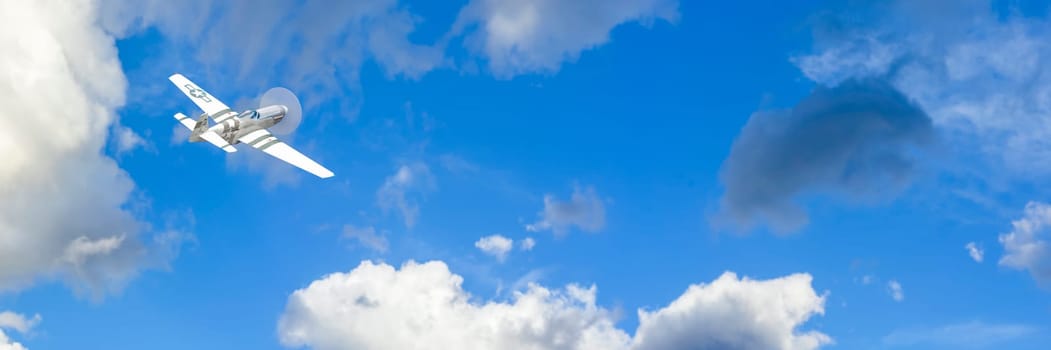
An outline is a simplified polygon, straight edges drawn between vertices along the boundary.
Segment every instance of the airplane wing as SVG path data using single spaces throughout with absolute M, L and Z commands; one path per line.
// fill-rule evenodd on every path
M 229 153 L 237 151 L 237 150 L 219 135 L 212 131 L 208 131 L 198 135 L 203 139 Z M 195 127 L 195 121 L 181 113 L 177 113 L 173 117 L 192 132 Z
M 274 136 L 268 131 L 264 129 L 260 129 L 251 132 L 238 139 L 241 142 L 249 145 L 279 159 L 313 174 L 321 178 L 328 178 L 334 176 L 334 173 L 302 154 Z
M 229 107 L 215 97 L 211 95 L 181 74 L 176 73 L 170 76 L 169 80 L 175 85 L 200 108 L 206 113 L 217 123 L 221 123 L 235 116 L 236 112 L 232 111 Z

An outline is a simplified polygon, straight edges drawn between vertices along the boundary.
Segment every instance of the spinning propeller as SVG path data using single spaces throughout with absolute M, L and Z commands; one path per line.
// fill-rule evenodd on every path
M 264 93 L 260 100 L 260 107 L 275 105 L 282 105 L 287 108 L 287 112 L 283 119 L 275 125 L 268 129 L 275 134 L 285 135 L 290 134 L 295 131 L 302 121 L 302 107 L 299 100 L 293 92 L 283 87 L 276 87 L 270 89 Z

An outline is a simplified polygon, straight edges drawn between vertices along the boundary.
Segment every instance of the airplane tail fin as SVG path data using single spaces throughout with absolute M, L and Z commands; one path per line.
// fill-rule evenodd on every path
M 193 128 L 190 138 L 190 142 L 197 142 L 204 141 L 201 136 L 205 132 L 208 130 L 208 118 L 207 114 L 202 114 L 198 119 Z
M 237 150 L 215 132 L 208 131 L 208 127 L 207 114 L 203 115 L 195 123 L 193 120 L 181 113 L 174 114 L 174 116 L 182 125 L 191 130 L 189 141 L 193 142 L 206 141 L 222 149 L 227 152 L 234 152 Z

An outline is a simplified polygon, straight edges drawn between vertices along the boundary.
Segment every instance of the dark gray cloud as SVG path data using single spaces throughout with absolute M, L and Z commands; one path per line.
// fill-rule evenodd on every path
M 720 179 L 727 189 L 721 201 L 720 214 L 717 221 L 731 223 L 748 230 L 758 223 L 765 223 L 777 232 L 793 232 L 808 222 L 806 212 L 797 201 L 800 195 L 808 193 L 835 193 L 856 199 L 873 198 L 875 194 L 898 190 L 907 182 L 915 166 L 911 154 L 912 147 L 926 144 L 933 136 L 933 127 L 929 116 L 896 89 L 881 79 L 848 80 L 832 88 L 819 87 L 792 109 L 769 112 L 758 112 L 752 116 L 734 143 L 720 173 Z

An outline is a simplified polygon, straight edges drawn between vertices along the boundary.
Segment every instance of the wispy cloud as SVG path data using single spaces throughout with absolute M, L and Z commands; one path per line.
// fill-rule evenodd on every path
M 952 324 L 937 327 L 902 329 L 894 331 L 883 338 L 883 343 L 890 346 L 919 346 L 943 348 L 985 348 L 1019 339 L 1036 333 L 1039 329 L 1033 326 L 1018 324 L 989 324 L 978 321 Z
M 540 220 L 526 226 L 527 231 L 536 232 L 546 230 L 551 230 L 557 235 L 565 235 L 570 227 L 576 227 L 586 232 L 597 232 L 603 229 L 605 225 L 605 206 L 593 187 L 582 187 L 575 184 L 573 192 L 569 201 L 560 201 L 552 193 L 544 196 L 544 208 L 539 214 Z
M 413 163 L 400 166 L 394 174 L 386 178 L 383 184 L 376 193 L 377 202 L 380 208 L 385 212 L 395 209 L 402 215 L 405 226 L 410 229 L 415 225 L 419 215 L 419 197 L 435 188 L 434 178 L 426 164 L 422 163 Z
M 984 250 L 974 242 L 970 242 L 965 245 L 965 249 L 967 250 L 969 256 L 976 262 L 981 263 L 984 257 Z
M 13 330 L 24 335 L 30 331 L 41 321 L 41 317 L 38 313 L 31 318 L 21 314 L 17 314 L 9 311 L 4 311 L 0 313 L 0 349 L 9 350 L 27 350 L 25 346 L 18 342 L 11 340 L 9 336 L 3 331 L 8 330 Z
M 343 230 L 342 238 L 351 239 L 368 248 L 377 252 L 384 253 L 388 251 L 389 245 L 386 235 L 378 233 L 376 229 L 372 226 L 364 227 L 358 227 L 351 225 L 344 225 Z
M 903 301 L 905 297 L 904 292 L 902 285 L 898 281 L 894 280 L 890 280 L 887 285 L 888 294 L 889 293 L 893 300 L 899 302 Z
M 520 241 L 520 249 L 524 251 L 528 251 L 532 250 L 535 246 L 536 242 L 532 237 L 528 237 Z

